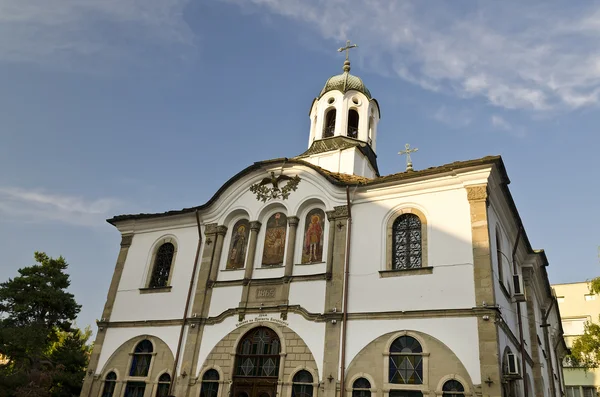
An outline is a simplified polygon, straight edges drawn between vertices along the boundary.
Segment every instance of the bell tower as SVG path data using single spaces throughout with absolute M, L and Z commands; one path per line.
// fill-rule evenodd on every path
M 377 127 L 380 117 L 379 105 L 359 77 L 350 74 L 349 49 L 357 47 L 349 42 L 337 51 L 346 51 L 346 59 L 343 66 L 343 73 L 329 78 L 318 96 L 312 103 L 309 115 L 310 123 L 309 147 L 307 151 L 297 157 L 332 172 L 348 174 L 372 178 L 379 176 L 375 154 L 377 133 Z

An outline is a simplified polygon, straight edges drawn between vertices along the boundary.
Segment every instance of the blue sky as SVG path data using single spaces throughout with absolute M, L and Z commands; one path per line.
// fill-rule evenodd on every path
M 379 169 L 383 175 L 403 170 L 405 161 L 396 154 L 408 142 L 420 149 L 412 158 L 416 169 L 501 153 L 512 182 L 510 187 L 534 248 L 546 248 L 550 263 L 549 274 L 552 283 L 578 281 L 597 276 L 600 214 L 597 207 L 600 85 L 600 3 L 540 2 L 333 0 L 144 0 L 0 0 L 0 250 L 3 254 L 0 281 L 16 275 L 17 268 L 31 264 L 35 249 L 67 257 L 73 292 L 83 308 L 78 325 L 92 324 L 102 310 L 119 247 L 120 234 L 103 219 L 122 213 L 159 212 L 202 204 L 230 177 L 254 161 L 299 154 L 307 148 L 309 107 L 328 77 L 341 71 L 343 56 L 335 51 L 348 38 L 360 45 L 352 54 L 352 72 L 361 76 L 383 109 L 378 138 Z

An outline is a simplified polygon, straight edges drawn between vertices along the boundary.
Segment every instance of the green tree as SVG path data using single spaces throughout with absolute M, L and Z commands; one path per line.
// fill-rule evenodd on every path
M 567 358 L 567 363 L 573 366 L 583 367 L 588 369 L 600 367 L 600 325 L 597 323 L 587 322 L 584 328 L 584 334 L 576 338 L 573 342 L 571 349 L 571 354 Z M 600 295 L 600 276 L 591 280 L 589 284 L 590 293 Z
M 76 303 L 73 295 L 65 290 L 70 286 L 69 276 L 66 272 L 68 265 L 63 257 L 53 258 L 41 252 L 35 252 L 36 264 L 18 270 L 18 276 L 0 284 L 0 355 L 6 358 L 8 362 L 0 366 L 0 396 L 50 396 L 51 390 L 62 390 L 64 384 L 72 385 L 71 380 L 61 380 L 61 373 L 70 371 L 70 368 L 80 368 L 82 362 L 75 352 L 81 350 L 82 357 L 87 357 L 81 344 L 85 345 L 89 331 L 82 333 L 78 330 L 72 329 L 72 323 L 82 307 Z

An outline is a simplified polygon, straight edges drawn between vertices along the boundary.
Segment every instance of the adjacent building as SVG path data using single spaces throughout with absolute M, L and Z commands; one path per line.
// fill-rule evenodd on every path
M 310 106 L 307 149 L 298 156 L 255 162 L 231 178 L 202 206 L 156 214 L 120 215 L 108 220 L 122 235 L 121 246 L 82 392 L 85 397 L 148 397 L 172 395 L 180 397 L 305 397 L 562 396 L 561 361 L 566 352 L 556 304 L 546 275 L 547 258 L 542 250 L 533 250 L 508 187 L 509 181 L 502 158 L 494 156 L 380 176 L 376 155 L 381 109 L 361 79 L 351 74 L 348 59 L 341 74 L 329 78 Z
M 584 326 L 586 322 L 597 322 L 600 315 L 600 300 L 597 295 L 590 293 L 588 282 L 577 282 L 579 283 L 557 284 L 553 285 L 559 305 L 566 345 L 570 348 L 574 339 L 584 333 Z M 563 370 L 564 374 L 564 380 L 567 397 L 596 397 L 597 393 L 600 389 L 600 369 L 592 369 L 588 370 L 581 368 L 565 366 Z

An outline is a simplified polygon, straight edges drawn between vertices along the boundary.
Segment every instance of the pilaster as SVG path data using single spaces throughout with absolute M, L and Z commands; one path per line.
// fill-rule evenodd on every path
M 490 253 L 490 241 L 487 208 L 488 193 L 486 184 L 466 187 L 467 197 L 470 205 L 474 274 L 476 306 L 486 305 L 491 306 L 495 305 L 492 261 Z M 481 379 L 485 382 L 480 385 L 482 396 L 501 397 L 501 371 L 498 328 L 495 323 L 495 315 L 487 318 L 482 316 L 477 318 Z
M 348 217 L 348 206 L 339 206 L 327 212 L 330 228 L 327 263 L 328 280 L 326 282 L 326 295 L 324 313 L 328 314 L 341 311 L 343 303 L 343 289 L 344 267 L 346 259 L 346 252 Z M 339 382 L 340 353 L 341 345 L 341 321 L 328 321 L 326 325 L 324 346 L 323 379 L 331 379 L 323 383 L 325 397 L 335 397 Z
M 535 396 L 544 396 L 544 389 L 540 357 L 537 329 L 535 318 L 535 309 L 534 302 L 535 296 L 533 286 L 533 269 L 529 268 L 523 268 L 523 273 L 526 299 L 527 315 L 531 348 L 531 353 L 533 361 L 533 368 L 532 372 L 533 378 L 533 390 Z
M 246 307 L 248 299 L 249 290 L 250 286 L 249 285 L 252 278 L 255 260 L 257 245 L 258 234 L 262 224 L 258 221 L 251 221 L 250 224 L 250 234 L 248 248 L 248 254 L 247 254 L 245 271 L 243 284 L 242 293 L 240 300 L 240 307 Z
M 107 299 L 101 316 L 100 324 L 109 321 L 111 316 L 118 289 L 127 255 L 133 239 L 133 234 L 122 235 L 120 248 L 113 275 L 107 296 Z M 101 382 L 101 379 L 98 381 L 94 375 L 99 369 L 97 367 L 100 355 L 105 338 L 106 330 L 104 327 L 99 325 L 92 353 L 89 360 L 88 369 L 83 384 L 81 394 L 82 397 L 88 397 L 92 396 L 92 388 L 95 383 Z

